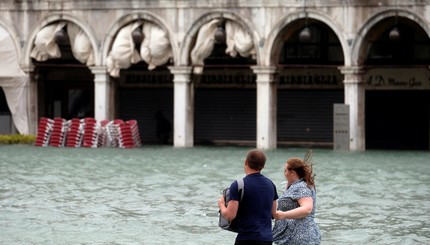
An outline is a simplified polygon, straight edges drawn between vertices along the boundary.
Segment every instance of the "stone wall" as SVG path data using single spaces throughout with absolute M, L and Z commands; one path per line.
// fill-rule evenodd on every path
M 186 45 L 188 39 L 197 32 L 199 27 L 211 18 L 220 17 L 232 18 L 245 26 L 253 36 L 260 52 L 259 63 L 264 64 L 269 62 L 267 55 L 268 47 L 267 40 L 275 37 L 284 26 L 295 20 L 306 17 L 314 18 L 327 24 L 335 31 L 341 41 L 350 43 L 360 35 L 366 34 L 369 24 L 397 14 L 410 18 L 415 21 L 430 35 L 430 1 L 347 1 L 296 1 L 290 0 L 284 1 L 242 0 L 192 1 L 95 1 L 81 0 L 77 1 L 55 0 L 48 1 L 1 1 L 0 6 L 0 25 L 9 30 L 24 50 L 26 45 L 28 50 L 37 30 L 50 22 L 65 19 L 72 22 L 77 22 L 87 33 L 96 45 L 95 49 L 99 51 L 99 65 L 103 65 L 103 59 L 112 40 L 112 36 L 124 25 L 139 18 L 146 18 L 159 24 L 169 32 L 175 54 L 175 60 L 177 64 L 186 62 L 184 57 L 179 57 Z M 28 54 L 23 50 L 21 54 L 23 63 L 28 65 Z

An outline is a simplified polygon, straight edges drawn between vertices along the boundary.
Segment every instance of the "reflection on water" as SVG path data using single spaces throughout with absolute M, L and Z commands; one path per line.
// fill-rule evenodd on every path
M 235 179 L 243 176 L 243 159 L 249 148 L 237 147 L 214 147 L 174 148 L 167 146 L 147 146 L 137 149 L 40 148 L 26 145 L 0 146 L 0 218 L 1 244 L 205 244 L 233 244 L 235 234 L 217 228 L 218 216 L 217 200 L 222 189 Z M 389 152 L 377 151 L 355 152 L 339 152 L 315 149 L 314 156 L 317 190 L 317 209 L 316 220 L 321 228 L 323 244 L 430 244 L 430 152 Z M 287 158 L 294 156 L 302 157 L 307 149 L 279 149 L 267 152 L 268 161 L 263 173 L 274 181 L 280 193 L 284 189 L 283 164 Z

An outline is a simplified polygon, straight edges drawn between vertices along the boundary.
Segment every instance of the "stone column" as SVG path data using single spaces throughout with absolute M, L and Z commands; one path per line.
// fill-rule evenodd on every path
M 174 76 L 173 80 L 174 84 L 174 147 L 192 147 L 194 142 L 194 86 L 191 80 L 191 75 L 192 67 L 186 66 L 173 66 L 168 68 Z
M 111 93 L 110 89 L 111 85 L 109 76 L 107 70 L 105 66 L 93 66 L 95 67 L 90 67 L 91 71 L 94 75 L 94 84 L 95 96 L 94 94 L 95 99 L 94 101 L 95 105 L 94 112 L 94 116 L 96 120 L 106 120 L 104 119 L 110 120 L 114 117 L 112 116 L 113 111 L 110 107 L 110 101 Z
M 255 66 L 251 68 L 257 76 L 256 80 L 257 88 L 257 148 L 262 149 L 275 149 L 277 146 L 277 82 L 275 78 L 276 67 L 269 67 Z
M 28 75 L 28 79 L 27 100 L 26 99 L 27 107 L 27 117 L 29 125 L 28 127 L 29 131 L 29 134 L 32 134 L 37 135 L 39 117 L 38 119 L 38 104 L 39 106 L 38 99 L 38 78 L 34 72 L 34 66 L 29 66 L 31 67 L 25 67 L 21 69 Z
M 344 74 L 344 102 L 349 105 L 350 111 L 349 119 L 350 121 L 349 132 L 350 130 L 350 150 L 357 151 L 365 151 L 365 82 L 363 77 L 365 72 L 364 67 L 352 66 L 348 67 L 341 67 L 339 68 L 342 74 Z

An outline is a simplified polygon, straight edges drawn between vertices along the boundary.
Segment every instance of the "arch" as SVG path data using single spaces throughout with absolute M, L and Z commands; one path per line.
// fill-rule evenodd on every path
M 344 62 L 347 66 L 350 62 L 350 46 L 348 45 L 348 41 L 341 26 L 330 17 L 330 16 L 323 13 L 312 10 L 306 10 L 306 12 L 301 11 L 299 12 L 295 12 L 286 16 L 277 23 L 273 28 L 269 34 L 264 45 L 264 53 L 266 54 L 262 63 L 263 65 L 267 66 L 271 66 L 275 65 L 271 57 L 273 52 L 275 52 L 276 46 L 279 42 L 279 38 L 282 33 L 283 29 L 294 21 L 307 18 L 316 20 L 322 22 L 330 27 L 338 38 L 343 50 L 344 56 Z
M 8 34 L 9 32 L 10 37 L 12 40 L 14 44 L 14 48 L 16 52 L 17 56 L 17 60 L 19 61 L 21 56 L 21 46 L 19 37 L 17 33 L 14 29 L 9 28 L 9 26 L 14 26 L 10 24 L 6 24 L 6 20 L 5 22 L 1 16 L 0 18 L 0 28 L 3 28 Z M 20 63 L 21 67 L 23 66 Z
M 100 65 L 99 50 L 97 39 L 92 29 L 87 23 L 76 17 L 72 15 L 67 13 L 62 12 L 60 13 L 54 13 L 50 14 L 38 22 L 31 28 L 32 32 L 30 33 L 26 42 L 24 48 L 22 59 L 22 64 L 27 67 L 31 67 L 32 65 L 30 56 L 34 41 L 38 32 L 45 26 L 53 22 L 60 21 L 68 21 L 73 23 L 80 27 L 86 34 L 90 41 L 93 48 L 95 61 L 96 66 Z
M 373 27 L 385 19 L 389 17 L 396 17 L 394 16 L 405 18 L 417 23 L 427 34 L 430 38 L 430 27 L 429 22 L 419 16 L 415 13 L 405 10 L 393 9 L 379 12 L 369 18 L 359 30 L 352 44 L 351 51 L 352 65 L 362 65 L 365 61 L 366 57 L 363 57 L 366 55 L 367 47 L 366 36 Z
M 244 18 L 230 11 L 217 11 L 213 12 L 205 13 L 192 24 L 191 28 L 187 32 L 184 37 L 184 39 L 180 48 L 180 58 L 176 65 L 183 66 L 189 66 L 190 64 L 189 56 L 193 47 L 193 41 L 201 27 L 208 22 L 214 19 L 219 18 L 228 19 L 237 22 L 241 26 L 245 28 L 252 37 L 256 52 L 256 61 L 258 66 L 260 58 L 260 52 L 259 47 L 260 37 L 255 26 L 250 26 L 251 21 Z
M 11 114 L 13 124 L 20 134 L 29 134 L 28 111 L 27 98 L 28 88 L 27 90 L 28 82 L 28 78 L 19 62 L 20 50 L 19 38 L 15 30 L 7 27 L 12 25 L 6 25 L 4 21 L 0 18 L 0 35 L 1 55 L 2 59 L 0 71 L 0 90 L 3 90 L 7 104 L 7 106 Z
M 162 20 L 153 14 L 146 12 L 138 11 L 140 12 L 136 12 L 130 13 L 122 17 L 112 25 L 106 35 L 102 44 L 102 55 L 101 59 L 103 65 L 106 65 L 106 60 L 112 45 L 119 30 L 126 25 L 135 21 L 142 20 L 146 20 L 152 22 L 156 24 L 161 28 L 167 31 L 172 49 L 174 61 L 178 60 L 178 49 L 176 37 L 175 32 Z

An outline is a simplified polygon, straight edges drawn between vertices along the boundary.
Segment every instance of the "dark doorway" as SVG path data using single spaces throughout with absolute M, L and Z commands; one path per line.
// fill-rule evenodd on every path
M 11 115 L 9 108 L 7 104 L 6 97 L 2 87 L 0 87 L 0 134 L 9 134 L 13 131 L 11 130 L 12 126 L 12 122 Z
M 39 79 L 38 81 L 39 89 L 39 117 L 47 117 L 52 118 L 57 117 L 61 117 L 67 120 L 74 118 L 94 117 L 94 76 L 87 67 L 69 67 L 65 65 L 56 67 L 51 67 L 48 65 L 37 67 Z
M 88 67 L 77 60 L 73 54 L 68 39 L 58 42 L 62 57 L 49 59 L 45 61 L 37 61 L 33 59 L 32 61 L 35 66 L 35 73 L 38 83 L 38 99 L 39 117 L 47 117 L 52 118 L 57 117 L 61 117 L 67 120 L 74 118 L 94 117 L 94 76 Z
M 125 120 L 136 120 L 138 124 L 140 136 L 143 144 L 173 144 L 173 129 L 174 125 L 173 116 L 174 95 L 173 84 L 173 76 L 169 71 L 167 67 L 173 64 L 169 63 L 163 66 L 159 66 L 152 70 L 148 70 L 148 65 L 143 61 L 133 65 L 128 69 L 121 70 L 120 77 L 117 82 L 118 87 L 116 91 L 116 117 Z M 166 122 L 170 126 L 160 137 L 160 121 Z
M 118 104 L 119 110 L 118 117 L 124 120 L 130 120 L 132 119 L 137 120 L 142 144 L 173 144 L 173 88 L 127 88 L 125 87 L 118 90 Z M 170 125 L 170 129 L 168 133 L 168 136 L 165 142 L 160 141 L 157 136 L 157 114 L 162 113 L 163 118 L 166 118 Z
M 10 115 L 10 113 L 7 103 L 6 99 L 5 94 L 2 88 L 0 86 L 0 115 Z
M 429 119 L 430 91 L 366 91 L 366 149 L 384 149 L 407 150 L 429 150 Z

